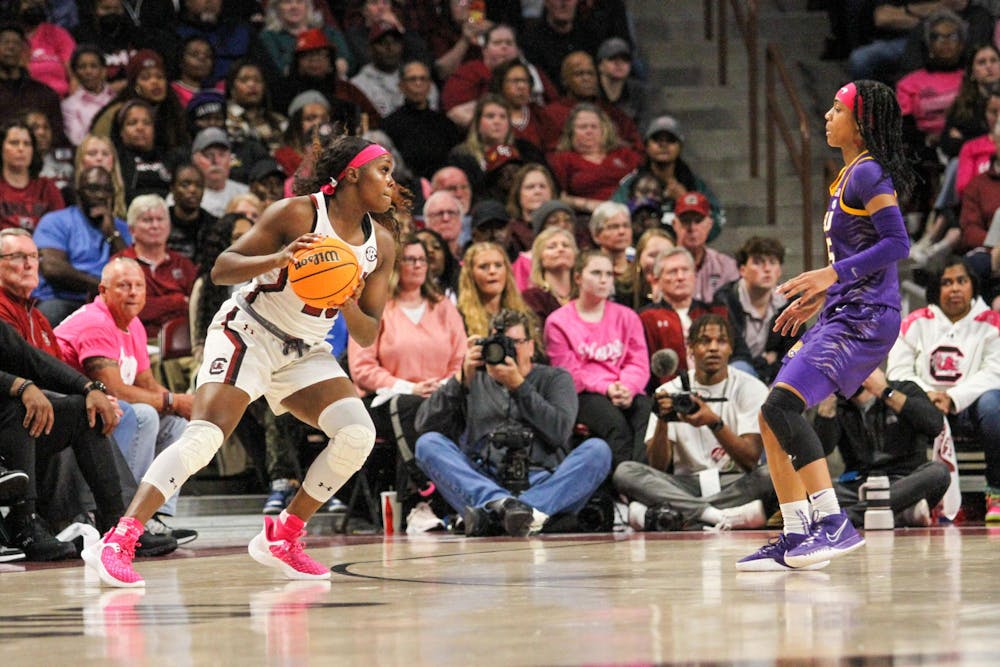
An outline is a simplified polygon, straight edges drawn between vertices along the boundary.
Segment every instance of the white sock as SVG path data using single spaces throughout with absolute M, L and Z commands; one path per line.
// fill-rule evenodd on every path
M 787 503 L 783 503 L 780 505 L 783 521 L 783 532 L 786 534 L 800 534 L 804 535 L 809 533 L 811 523 L 809 509 L 809 503 L 806 499 Z
M 818 514 L 819 518 L 835 514 L 839 514 L 841 510 L 833 488 L 827 488 L 809 495 L 809 499 L 812 510 Z

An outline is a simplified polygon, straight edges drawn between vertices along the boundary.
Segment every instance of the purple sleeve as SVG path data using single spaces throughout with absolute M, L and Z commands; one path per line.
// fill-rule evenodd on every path
M 836 262 L 833 266 L 841 282 L 851 281 L 884 269 L 907 257 L 909 253 L 909 239 L 904 220 L 898 205 L 885 206 L 870 217 L 879 238 L 874 244 L 852 256 Z M 884 177 L 881 166 L 873 160 L 860 164 L 854 169 L 844 195 L 845 203 L 852 207 L 864 208 L 871 199 L 882 194 L 896 195 L 891 178 Z

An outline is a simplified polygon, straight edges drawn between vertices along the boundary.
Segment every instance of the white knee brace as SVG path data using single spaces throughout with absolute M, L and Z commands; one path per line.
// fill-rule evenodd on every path
M 318 420 L 320 427 L 331 439 L 327 446 L 317 457 L 308 470 L 302 488 L 315 500 L 326 501 L 356 472 L 360 469 L 372 451 L 376 436 L 374 425 L 361 400 L 354 397 L 339 400 L 325 408 Z
M 210 462 L 223 443 L 224 437 L 222 430 L 216 425 L 207 421 L 197 420 L 189 423 L 180 438 L 161 452 L 146 471 L 142 481 L 152 484 L 167 498 L 175 494 L 187 479 Z

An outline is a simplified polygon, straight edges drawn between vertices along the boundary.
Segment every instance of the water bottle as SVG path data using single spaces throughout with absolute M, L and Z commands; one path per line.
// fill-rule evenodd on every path
M 884 475 L 872 475 L 858 488 L 860 500 L 868 502 L 864 518 L 864 530 L 892 530 L 894 526 L 894 518 L 890 503 L 890 482 L 888 477 Z

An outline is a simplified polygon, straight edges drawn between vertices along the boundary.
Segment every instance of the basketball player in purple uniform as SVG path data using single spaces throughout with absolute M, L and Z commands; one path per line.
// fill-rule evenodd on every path
M 864 541 L 838 505 L 821 444 L 802 412 L 834 392 L 852 397 L 866 377 L 885 359 L 900 329 L 900 296 L 895 262 L 908 256 L 909 240 L 894 190 L 908 193 L 915 178 L 903 151 L 900 110 L 893 91 L 882 83 L 864 80 L 847 84 L 836 93 L 833 105 L 825 115 L 827 144 L 841 150 L 845 166 L 830 187 L 831 195 L 823 226 L 829 263 L 825 268 L 801 274 L 777 288 L 785 297 L 799 297 L 777 318 L 774 330 L 794 334 L 814 315 L 820 312 L 817 322 L 788 353 L 758 417 L 772 479 L 781 507 L 785 527 L 781 536 L 735 564 L 739 571 L 777 571 L 799 568 L 818 569 L 834 558 L 863 546 Z
M 309 467 L 298 493 L 279 517 L 264 517 L 264 529 L 247 547 L 252 558 L 292 579 L 330 579 L 330 569 L 309 557 L 303 549 L 304 524 L 365 462 L 375 442 L 375 426 L 351 383 L 324 340 L 336 317 L 343 317 L 350 335 L 364 347 L 373 343 L 377 335 L 395 255 L 393 234 L 372 217 L 393 227 L 392 204 L 406 206 L 393 179 L 394 160 L 385 148 L 356 136 L 318 138 L 312 147 L 316 160 L 296 175 L 296 196 L 272 203 L 253 227 L 218 257 L 211 274 L 215 284 L 237 284 L 251 280 L 222 305 L 209 328 L 192 411 L 192 419 L 179 440 L 160 453 L 148 469 L 124 517 L 101 540 L 84 551 L 83 558 L 105 584 L 118 587 L 142 587 L 145 582 L 132 566 L 135 544 L 151 514 L 191 476 L 210 462 L 240 419 L 250 402 L 264 395 L 275 414 L 286 412 L 323 431 L 331 440 Z M 287 281 L 287 267 L 295 252 L 311 246 L 325 236 L 337 237 L 353 248 L 363 275 L 354 293 L 337 309 L 322 310 L 302 303 Z

